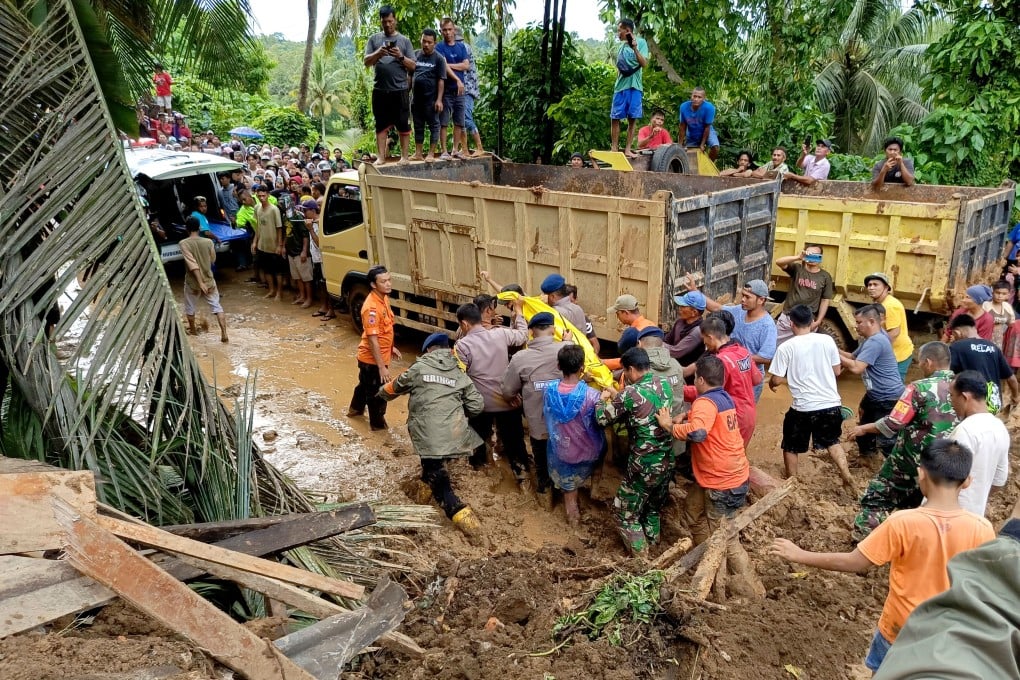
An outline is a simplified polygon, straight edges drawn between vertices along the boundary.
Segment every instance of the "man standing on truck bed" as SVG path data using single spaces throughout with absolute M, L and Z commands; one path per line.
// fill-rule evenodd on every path
M 447 160 L 452 156 L 447 150 L 447 130 L 452 120 L 453 128 L 452 157 L 461 158 L 458 148 L 465 143 L 464 129 L 465 125 L 465 111 L 464 76 L 471 68 L 469 54 L 465 44 L 456 40 L 457 28 L 452 18 L 444 17 L 440 23 L 443 42 L 436 46 L 436 51 L 445 58 L 447 64 L 445 86 L 443 92 L 443 106 L 440 112 L 440 158 Z
M 397 23 L 394 10 L 390 5 L 384 5 L 378 10 L 382 31 L 371 35 L 366 44 L 364 62 L 365 66 L 375 67 L 375 78 L 372 96 L 372 110 L 374 116 L 379 165 L 388 160 L 388 130 L 394 126 L 399 133 L 401 161 L 407 161 L 410 131 L 410 98 L 407 73 L 415 69 L 414 49 L 409 39 L 397 32 Z
M 433 29 L 425 28 L 421 36 L 421 49 L 415 53 L 416 65 L 413 78 L 412 116 L 414 125 L 415 153 L 411 160 L 418 161 L 435 159 L 436 149 L 440 139 L 439 111 L 443 111 L 446 59 L 435 50 L 437 35 Z M 430 145 L 427 158 L 424 154 L 424 143 L 426 130 L 430 136 Z
M 370 425 L 372 431 L 388 429 L 385 419 L 386 401 L 377 395 L 380 387 L 390 379 L 389 366 L 391 359 L 401 359 L 401 354 L 394 344 L 394 316 L 389 301 L 392 286 L 391 275 L 383 265 L 376 265 L 370 268 L 366 276 L 371 290 L 361 308 L 361 318 L 363 326 L 362 338 L 357 351 L 357 358 L 359 370 L 359 381 L 354 391 L 347 416 L 355 417 L 363 415 L 367 405 Z
M 902 184 L 910 187 L 915 183 L 914 168 L 912 159 L 902 157 L 903 141 L 897 137 L 889 137 L 883 144 L 886 160 L 877 162 L 872 171 L 872 188 L 877 191 L 885 184 Z
M 707 153 L 713 161 L 717 158 L 719 151 L 719 141 L 714 126 L 716 110 L 713 104 L 706 99 L 706 90 L 699 86 L 693 89 L 690 100 L 681 104 L 679 108 L 679 125 L 678 138 L 688 148 L 698 148 L 702 151 Z
M 620 120 L 627 119 L 628 123 L 625 153 L 628 157 L 634 157 L 633 146 L 637 121 L 643 117 L 642 101 L 643 97 L 643 88 L 642 71 L 647 64 L 650 53 L 645 39 L 634 35 L 635 24 L 632 19 L 622 17 L 617 26 L 618 39 L 623 43 L 617 55 L 616 65 L 618 73 L 614 88 L 614 93 L 611 111 L 611 152 L 619 151 Z
M 830 301 L 834 296 L 834 283 L 831 275 L 821 268 L 822 256 L 822 247 L 816 244 L 806 244 L 801 254 L 782 257 L 776 260 L 776 265 L 791 277 L 790 289 L 785 299 L 782 312 L 777 320 L 777 347 L 794 335 L 788 313 L 790 309 L 799 304 L 805 304 L 816 317 L 810 329 L 816 331 L 827 313 Z

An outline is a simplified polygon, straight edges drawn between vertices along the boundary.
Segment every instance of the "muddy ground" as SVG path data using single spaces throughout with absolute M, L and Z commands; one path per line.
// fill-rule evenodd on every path
M 557 617 L 582 607 L 613 570 L 642 572 L 642 564 L 629 560 L 612 528 L 609 504 L 617 476 L 609 467 L 583 500 L 583 524 L 571 532 L 559 503 L 550 514 L 517 490 L 505 465 L 474 473 L 463 461 L 450 465 L 456 490 L 481 516 L 492 544 L 489 550 L 472 546 L 443 518 L 441 527 L 416 534 L 418 574 L 402 580 L 415 604 L 402 628 L 428 651 L 425 660 L 416 663 L 382 649 L 361 657 L 344 678 L 507 680 L 670 678 L 863 678 L 861 664 L 886 594 L 887 569 L 863 575 L 836 574 L 787 564 L 766 554 L 772 538 L 783 535 L 812 550 L 846 551 L 857 497 L 841 486 L 830 462 L 812 454 L 801 461 L 802 483 L 787 500 L 741 535 L 768 593 L 764 600 L 728 600 L 726 611 L 711 612 L 673 607 L 652 626 L 625 627 L 621 647 L 575 634 L 564 645 L 551 634 Z M 230 270 L 219 275 L 231 342 L 223 346 L 214 328 L 191 339 L 196 355 L 227 401 L 241 394 L 246 378 L 255 377 L 255 438 L 269 459 L 309 491 L 327 501 L 377 498 L 398 503 L 411 502 L 404 491 L 420 471 L 405 430 L 406 399 L 390 404 L 388 432 L 371 433 L 365 418 L 347 419 L 345 413 L 357 375 L 355 357 L 358 338 L 346 316 L 326 322 L 289 303 L 262 300 L 263 290 Z M 197 649 L 122 604 L 101 611 L 93 624 L 59 621 L 48 631 L 0 641 L 0 675 L 4 680 L 158 678 L 197 680 L 227 677 Z M 779 447 L 782 416 L 789 404 L 788 392 L 766 392 L 759 407 L 758 425 L 748 453 L 752 463 L 778 477 L 782 468 Z M 1015 473 L 1006 490 L 991 501 L 989 516 L 998 527 L 1017 500 Z M 674 501 L 664 521 L 664 542 L 651 556 L 687 534 Z M 851 468 L 861 490 L 873 471 L 850 444 Z M 846 405 L 855 406 L 863 390 L 858 378 L 846 378 L 839 383 Z M 400 340 L 405 359 L 393 367 L 398 371 L 412 363 L 421 338 L 412 334 Z M 670 491 L 675 501 L 683 500 L 683 487 Z M 176 288 L 180 289 L 180 273 L 170 270 Z

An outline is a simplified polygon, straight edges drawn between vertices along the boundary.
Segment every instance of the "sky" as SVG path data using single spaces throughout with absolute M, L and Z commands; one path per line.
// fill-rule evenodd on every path
M 288 40 L 301 41 L 305 40 L 308 25 L 303 3 L 282 3 L 277 0 L 249 0 L 252 11 L 256 19 L 256 34 L 282 33 Z M 598 0 L 567 0 L 566 29 L 584 39 L 595 39 L 600 40 L 604 37 L 605 27 L 598 18 Z M 515 26 L 522 27 L 532 22 L 541 23 L 544 10 L 544 0 L 517 0 L 515 9 L 512 13 Z M 318 13 L 320 26 L 324 22 L 329 12 L 331 0 L 318 0 Z M 399 20 L 399 0 L 395 0 L 393 4 L 398 8 Z

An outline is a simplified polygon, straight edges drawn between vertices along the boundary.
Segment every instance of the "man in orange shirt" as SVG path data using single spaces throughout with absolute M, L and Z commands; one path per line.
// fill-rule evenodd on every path
M 354 417 L 363 415 L 367 405 L 369 416 L 370 426 L 373 431 L 388 429 L 385 419 L 386 401 L 378 396 L 379 388 L 390 380 L 389 365 L 391 358 L 400 359 L 402 355 L 394 345 L 394 316 L 389 303 L 389 295 L 392 290 L 391 275 L 383 265 L 374 265 L 366 274 L 371 290 L 361 309 L 363 331 L 357 352 L 359 380 L 354 392 L 347 416 Z
M 643 316 L 640 312 L 638 300 L 635 296 L 628 294 L 618 296 L 614 305 L 607 310 L 607 314 L 615 314 L 618 321 L 634 331 L 634 345 L 636 345 L 637 333 L 656 324 Z M 617 358 L 610 358 L 602 361 L 611 371 L 617 371 L 622 369 L 621 359 Z
M 674 422 L 669 409 L 663 408 L 656 414 L 659 425 L 672 431 L 673 437 L 690 442 L 691 462 L 696 483 L 689 491 L 684 510 L 685 518 L 695 543 L 700 544 L 709 538 L 725 518 L 733 517 L 745 504 L 749 488 L 749 467 L 733 398 L 722 388 L 727 372 L 722 360 L 715 355 L 704 355 L 695 363 L 695 386 L 699 396 L 694 400 L 688 413 L 677 417 L 681 422 Z M 765 590 L 755 575 L 749 557 L 737 538 L 727 545 L 728 567 L 732 574 L 745 580 L 741 587 L 750 590 L 746 594 L 765 595 Z
M 834 571 L 861 572 L 891 562 L 889 591 L 864 665 L 876 672 L 910 614 L 920 603 L 947 590 L 950 586 L 946 564 L 956 554 L 976 547 L 995 538 L 991 524 L 984 518 L 962 509 L 958 501 L 960 491 L 969 485 L 973 455 L 967 447 L 949 439 L 939 439 L 921 452 L 918 482 L 927 502 L 921 507 L 894 512 L 850 553 L 819 553 L 802 550 L 789 540 L 777 538 L 772 546 L 772 553 L 792 562 Z

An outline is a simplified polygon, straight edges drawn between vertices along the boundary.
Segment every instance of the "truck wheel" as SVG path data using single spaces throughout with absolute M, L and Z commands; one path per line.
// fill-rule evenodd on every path
M 350 312 L 353 325 L 359 333 L 364 332 L 361 315 L 362 307 L 370 292 L 369 288 L 361 284 L 357 284 L 352 287 L 347 296 L 347 307 Z
M 833 338 L 838 349 L 842 351 L 852 351 L 852 343 L 848 334 L 842 324 L 830 318 L 827 318 L 822 320 L 817 330 L 819 333 L 823 333 Z
M 680 174 L 690 174 L 687 152 L 683 146 L 678 144 L 663 145 L 654 150 L 649 166 L 650 172 L 660 172 Z

